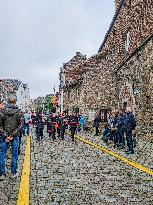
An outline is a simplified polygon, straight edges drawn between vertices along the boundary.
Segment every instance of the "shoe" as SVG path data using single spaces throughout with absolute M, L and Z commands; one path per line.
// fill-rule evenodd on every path
M 10 178 L 13 179 L 15 179 L 19 176 L 17 172 L 16 174 L 11 174 Z
M 126 153 L 127 155 L 132 154 L 134 154 L 134 150 L 127 150 Z
M 6 176 L 5 173 L 4 175 L 0 175 L 0 181 L 1 181 L 5 180 Z

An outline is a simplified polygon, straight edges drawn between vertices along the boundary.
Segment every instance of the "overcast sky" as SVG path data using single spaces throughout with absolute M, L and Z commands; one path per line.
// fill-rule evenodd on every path
M 59 77 L 58 74 L 62 64 L 68 62 L 75 54 L 78 51 L 89 57 L 97 52 L 109 27 L 115 11 L 114 4 L 114 0 L 0 0 L 0 78 L 17 78 L 30 85 L 31 97 L 36 97 L 45 95 L 52 92 L 55 84 L 58 90 Z

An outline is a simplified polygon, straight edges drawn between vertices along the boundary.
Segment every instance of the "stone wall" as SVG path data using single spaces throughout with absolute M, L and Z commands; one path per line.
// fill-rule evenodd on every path
M 121 7 L 116 13 L 109 29 L 101 46 L 99 50 L 99 52 L 110 51 L 110 49 L 113 53 L 117 53 L 116 64 L 120 64 L 123 60 L 127 58 L 127 56 L 134 52 L 134 50 L 142 44 L 145 40 L 153 31 L 153 5 L 152 0 L 122 0 Z M 125 43 L 128 43 L 127 48 L 128 46 L 127 52 L 125 48 Z
M 150 0 L 122 0 L 119 8 L 116 13 L 110 28 L 98 53 L 88 59 L 85 59 L 74 66 L 72 70 L 69 69 L 69 74 L 75 73 L 72 78 L 67 78 L 64 89 L 64 108 L 71 110 L 78 107 L 80 109 L 80 113 L 83 112 L 88 117 L 89 113 L 98 111 L 102 109 L 108 110 L 116 108 L 122 108 L 130 105 L 134 110 L 139 125 L 142 126 L 152 125 L 153 101 L 152 83 L 153 69 L 153 42 L 152 38 L 153 24 L 153 5 Z M 76 94 L 79 89 L 79 96 Z
M 153 126 L 153 35 L 150 36 L 150 37 L 130 58 L 116 71 L 114 84 L 116 84 L 116 92 L 118 96 L 119 106 L 123 107 L 125 103 L 134 108 L 138 124 L 146 126 Z

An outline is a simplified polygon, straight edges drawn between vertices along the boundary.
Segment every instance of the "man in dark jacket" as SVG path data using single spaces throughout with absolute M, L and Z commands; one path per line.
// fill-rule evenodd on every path
M 94 120 L 94 126 L 96 129 L 95 137 L 96 136 L 100 135 L 99 134 L 99 127 L 101 120 L 100 116 L 98 115 L 100 114 L 97 114 Z
M 71 133 L 72 141 L 74 141 L 74 136 L 76 132 L 76 130 L 78 126 L 78 118 L 75 113 L 72 113 L 72 114 L 69 118 L 68 122 L 70 127 Z
M 44 126 L 43 117 L 41 112 L 39 112 L 36 116 L 36 132 L 37 140 L 39 141 L 43 139 L 43 134 Z
M 21 112 L 16 105 L 16 96 L 14 95 L 10 95 L 8 99 L 8 105 L 5 106 L 0 112 L 1 131 L 0 136 L 0 148 L 1 146 L 0 153 L 0 178 L 1 180 L 5 179 L 6 174 L 5 171 L 5 166 L 6 156 L 7 152 L 8 144 L 11 143 L 12 151 L 11 172 L 11 177 L 14 178 L 17 176 L 17 170 L 18 158 L 19 140 L 19 136 L 18 132 L 20 131 L 22 125 L 21 124 L 21 118 L 22 114 Z
M 127 143 L 128 149 L 126 152 L 128 154 L 134 154 L 133 143 L 132 132 L 135 128 L 136 126 L 136 122 L 131 108 L 127 107 L 126 109 L 126 113 L 124 121 L 124 131 L 125 129 Z

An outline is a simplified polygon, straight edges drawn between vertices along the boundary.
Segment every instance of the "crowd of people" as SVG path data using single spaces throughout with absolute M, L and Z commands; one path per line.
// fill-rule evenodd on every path
M 41 112 L 37 112 L 39 113 L 32 113 L 31 118 L 32 125 L 35 129 L 37 138 L 39 140 L 43 139 L 43 134 L 44 126 L 45 124 L 47 128 L 47 132 L 52 141 L 56 141 L 58 139 L 64 140 L 65 132 L 66 129 L 69 129 L 71 133 L 72 141 L 74 141 L 74 136 L 76 132 L 76 131 L 83 130 L 84 128 L 85 123 L 85 119 L 84 115 L 78 116 L 74 113 L 73 113 L 70 115 L 58 113 L 59 114 L 50 113 L 44 116 L 45 115 Z
M 79 115 L 75 113 L 70 114 L 58 113 L 59 114 L 49 113 L 45 114 L 41 112 L 34 113 L 27 110 L 23 113 L 16 105 L 16 96 L 10 95 L 8 99 L 8 104 L 4 107 L 0 106 L 0 180 L 5 179 L 6 175 L 6 170 L 5 165 L 8 147 L 11 146 L 12 150 L 11 173 L 11 178 L 15 178 L 17 175 L 17 171 L 18 157 L 20 153 L 20 145 L 22 136 L 30 135 L 30 126 L 35 133 L 37 140 L 41 142 L 44 136 L 44 129 L 46 125 L 46 131 L 49 137 L 52 142 L 65 139 L 65 132 L 67 128 L 69 130 L 73 142 L 74 140 L 74 136 L 76 132 L 82 132 L 87 131 L 86 120 L 84 115 Z M 112 110 L 109 117 L 108 116 L 108 121 L 102 133 L 101 134 L 99 129 L 101 121 L 101 118 L 98 113 L 95 117 L 93 126 L 95 127 L 96 131 L 95 135 L 102 135 L 102 139 L 107 143 L 112 140 L 114 144 L 114 148 L 125 149 L 126 143 L 128 148 L 126 151 L 127 154 L 134 154 L 134 132 L 136 125 L 135 119 L 130 108 L 126 108 L 125 112 Z
M 136 137 L 135 139 L 136 134 L 135 130 L 136 126 L 136 121 L 134 116 L 130 107 L 128 107 L 124 110 L 112 110 L 109 117 L 108 116 L 108 121 L 105 126 L 104 130 L 102 134 L 102 138 L 106 143 L 109 141 L 113 141 L 114 145 L 114 148 L 123 149 L 125 149 L 126 145 L 125 147 L 126 143 L 128 148 L 125 152 L 128 154 L 134 154 L 134 148 L 136 145 Z M 94 127 L 96 127 L 96 134 L 94 135 L 99 135 L 99 127 L 101 120 L 100 116 L 98 114 L 95 118 L 94 123 Z

